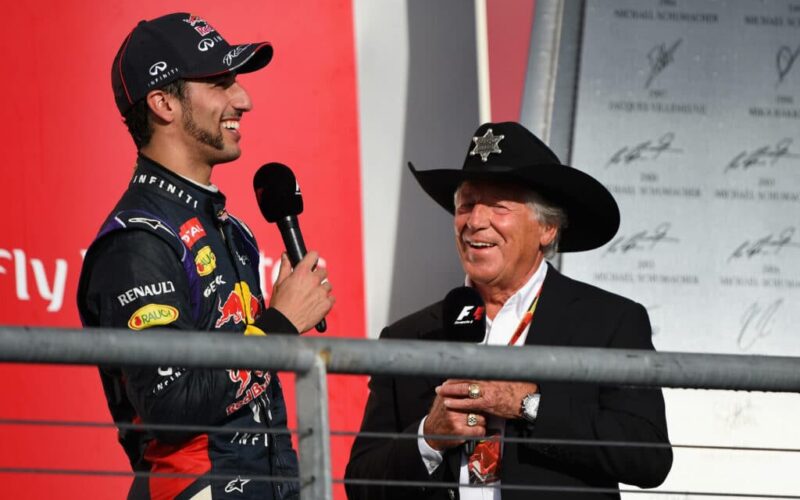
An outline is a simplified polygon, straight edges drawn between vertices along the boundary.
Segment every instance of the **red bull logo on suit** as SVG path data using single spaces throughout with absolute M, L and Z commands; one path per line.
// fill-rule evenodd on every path
M 228 296 L 224 303 L 221 299 L 218 308 L 220 315 L 215 324 L 217 329 L 229 322 L 233 321 L 235 325 L 244 322 L 247 324 L 253 323 L 259 316 L 261 312 L 261 307 L 259 297 L 251 293 L 249 286 L 246 282 L 242 281 L 235 284 L 234 289 Z

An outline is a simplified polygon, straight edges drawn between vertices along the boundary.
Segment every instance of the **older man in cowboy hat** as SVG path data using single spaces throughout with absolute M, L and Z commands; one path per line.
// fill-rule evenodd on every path
M 348 478 L 416 481 L 412 487 L 347 485 L 349 499 L 526 499 L 619 498 L 619 482 L 654 488 L 664 480 L 672 464 L 661 391 L 586 384 L 444 380 L 421 377 L 374 376 L 361 432 L 397 432 L 435 436 L 427 438 L 393 440 L 359 437 L 354 444 L 346 474 Z M 610 241 L 619 227 L 619 210 L 611 194 L 591 176 L 562 164 L 547 146 L 521 125 L 512 122 L 483 124 L 474 135 L 462 170 L 418 171 L 408 164 L 421 187 L 440 205 L 454 215 L 455 242 L 468 285 L 474 288 L 485 302 L 486 330 L 484 345 L 564 345 L 652 350 L 651 329 L 645 308 L 635 302 L 563 276 L 545 260 L 555 252 L 589 251 Z M 443 306 L 440 301 L 385 328 L 380 338 L 441 339 Z M 485 440 L 476 445 L 463 436 L 481 437 L 498 434 L 506 437 L 580 441 L 576 444 Z M 602 445 L 600 441 L 639 442 L 657 446 L 629 447 Z M 436 487 L 435 482 L 460 483 L 458 487 Z M 521 484 L 529 489 L 510 489 Z

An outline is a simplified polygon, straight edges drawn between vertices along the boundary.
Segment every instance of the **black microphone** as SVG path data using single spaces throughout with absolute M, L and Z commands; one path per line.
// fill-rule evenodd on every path
M 444 340 L 461 342 L 478 343 L 482 342 L 485 337 L 485 303 L 477 291 L 472 287 L 461 286 L 450 291 L 446 296 L 443 303 L 443 330 Z M 463 445 L 467 458 L 471 455 L 475 448 L 477 441 L 469 438 Z
M 483 300 L 474 288 L 462 286 L 450 291 L 446 296 L 443 303 L 443 326 L 444 340 L 475 343 L 481 343 L 485 336 L 485 306 Z
M 284 164 L 272 162 L 264 165 L 255 173 L 253 184 L 258 206 L 263 216 L 268 222 L 277 224 L 290 262 L 293 267 L 297 265 L 307 252 L 297 218 L 303 212 L 303 201 L 299 185 L 292 170 Z M 317 331 L 321 333 L 326 331 L 327 325 L 324 317 L 315 327 Z

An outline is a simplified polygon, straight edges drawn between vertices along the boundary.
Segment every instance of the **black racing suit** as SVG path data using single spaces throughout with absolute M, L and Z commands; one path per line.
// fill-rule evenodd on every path
M 133 335 L 168 334 L 168 329 L 211 330 L 230 335 L 297 332 L 294 326 L 276 309 L 266 309 L 259 289 L 259 250 L 249 229 L 225 211 L 225 197 L 221 193 L 197 186 L 141 155 L 129 187 L 108 218 L 85 256 L 78 292 L 78 306 L 84 326 L 130 328 Z M 278 375 L 269 371 L 206 369 L 171 367 L 100 367 L 100 373 L 110 412 L 117 423 L 168 424 L 219 426 L 222 431 L 207 433 L 120 429 L 119 438 L 134 471 L 168 474 L 136 477 L 128 498 L 187 498 L 210 491 L 214 499 L 292 499 L 298 497 L 297 481 L 271 482 L 250 478 L 254 476 L 298 477 L 297 459 L 288 434 L 263 434 L 264 427 L 286 429 L 286 408 Z M 253 432 L 224 432 L 225 427 L 253 429 Z M 199 477 L 167 477 L 170 473 L 191 474 Z

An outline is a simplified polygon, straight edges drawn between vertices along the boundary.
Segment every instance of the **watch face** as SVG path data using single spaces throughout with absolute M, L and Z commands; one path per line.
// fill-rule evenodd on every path
M 530 394 L 524 398 L 523 403 L 523 415 L 527 420 L 532 421 L 536 419 L 538 412 L 540 397 L 539 393 L 533 393 L 535 394 Z

